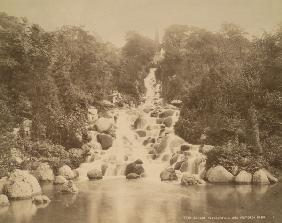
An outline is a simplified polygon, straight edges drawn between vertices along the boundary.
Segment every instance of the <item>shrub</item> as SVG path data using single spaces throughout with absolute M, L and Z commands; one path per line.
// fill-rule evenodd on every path
M 259 169 L 260 169 L 269 165 L 267 161 L 267 159 L 252 152 L 250 148 L 248 148 L 244 145 L 239 146 L 235 143 L 231 144 L 230 144 L 222 146 L 218 146 L 213 149 L 207 153 L 207 160 L 206 165 L 207 169 L 217 165 L 221 165 L 229 171 L 232 172 L 233 169 L 236 165 L 240 170 L 245 170 L 251 173 L 253 173 Z

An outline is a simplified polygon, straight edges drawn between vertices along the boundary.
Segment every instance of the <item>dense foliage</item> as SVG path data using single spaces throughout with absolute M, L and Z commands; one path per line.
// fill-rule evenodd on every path
M 165 57 L 159 65 L 157 76 L 162 83 L 163 95 L 166 100 L 179 99 L 183 101 L 180 118 L 175 127 L 176 133 L 191 143 L 198 143 L 202 134 L 208 136 L 205 143 L 218 146 L 222 146 L 239 139 L 245 143 L 250 152 L 255 151 L 258 155 L 262 154 L 265 160 L 274 165 L 282 167 L 281 158 L 282 112 L 282 27 L 274 33 L 265 33 L 259 38 L 250 39 L 238 26 L 231 24 L 224 24 L 219 32 L 214 33 L 201 29 L 180 25 L 173 25 L 166 30 L 162 46 L 165 52 Z M 234 150 L 231 154 L 238 154 L 239 150 Z
M 0 12 L 0 150 L 0 166 L 4 167 L 8 163 L 11 147 L 19 147 L 25 153 L 34 157 L 38 157 L 65 159 L 66 151 L 72 148 L 80 148 L 86 140 L 86 132 L 87 110 L 90 104 L 101 108 L 101 101 L 109 99 L 114 89 L 130 96 L 131 100 L 139 99 L 143 84 L 143 78 L 154 54 L 154 42 L 136 33 L 128 34 L 127 42 L 123 48 L 119 49 L 108 43 L 103 42 L 80 27 L 72 26 L 66 26 L 52 32 L 47 32 L 37 25 L 31 24 L 25 19 L 20 19 Z M 18 130 L 22 138 L 17 141 L 12 132 Z
M 148 73 L 150 66 L 156 51 L 156 46 L 153 40 L 146 38 L 135 32 L 128 32 L 126 38 L 126 43 L 122 50 L 121 54 L 123 59 L 121 63 L 120 71 L 116 77 L 116 81 L 118 90 L 123 93 L 130 96 L 136 100 L 140 100 L 145 91 L 144 86 L 144 79 Z

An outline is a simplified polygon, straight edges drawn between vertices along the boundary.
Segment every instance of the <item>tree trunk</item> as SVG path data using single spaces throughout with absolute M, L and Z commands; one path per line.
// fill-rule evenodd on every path
M 251 145 L 253 145 L 256 150 L 260 155 L 263 151 L 260 141 L 259 122 L 258 124 L 257 112 L 254 106 L 251 106 L 248 110 L 247 112 L 249 125 L 250 138 L 249 138 Z

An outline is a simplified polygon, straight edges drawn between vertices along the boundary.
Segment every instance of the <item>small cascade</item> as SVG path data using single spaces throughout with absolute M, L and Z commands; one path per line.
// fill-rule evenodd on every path
M 199 146 L 190 145 L 192 149 L 183 153 L 180 152 L 180 145 L 187 144 L 184 140 L 174 134 L 174 125 L 179 117 L 179 109 L 171 105 L 164 105 L 160 95 L 160 90 L 161 86 L 157 83 L 155 75 L 156 68 L 151 68 L 149 74 L 144 80 L 146 91 L 144 99 L 144 103 L 137 108 L 124 108 L 113 110 L 116 118 L 113 122 L 115 127 L 115 139 L 112 146 L 107 150 L 97 149 L 94 161 L 89 158 L 87 162 L 80 165 L 79 171 L 81 178 L 86 178 L 88 171 L 94 168 L 104 170 L 104 177 L 123 176 L 127 165 L 138 159 L 142 160 L 146 178 L 152 180 L 160 180 L 160 173 L 166 168 L 170 166 L 170 160 L 174 154 L 180 153 L 177 162 L 187 161 L 188 165 L 186 171 L 192 174 L 199 174 L 204 169 L 203 160 L 203 155 L 199 151 Z M 94 131 L 90 134 L 96 139 L 97 132 Z M 97 146 L 97 141 L 93 140 L 92 145 Z M 135 124 L 136 119 L 140 119 L 140 123 Z

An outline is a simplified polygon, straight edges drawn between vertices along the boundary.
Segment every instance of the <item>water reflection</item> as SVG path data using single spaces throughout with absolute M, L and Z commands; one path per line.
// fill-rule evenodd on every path
M 242 185 L 238 186 L 224 185 L 211 185 L 184 187 L 174 184 L 148 181 L 141 179 L 134 181 L 130 181 L 121 178 L 98 181 L 80 182 L 78 184 L 80 191 L 77 195 L 60 193 L 58 187 L 51 186 L 43 188 L 45 192 L 51 199 L 49 206 L 43 209 L 38 209 L 29 201 L 14 201 L 8 211 L 4 212 L 0 216 L 0 222 L 10 223 L 14 222 L 25 223 L 45 223 L 50 222 L 55 223 L 64 222 L 73 223 L 80 222 L 91 223 L 95 222 L 104 223 L 130 223 L 134 222 L 138 223 L 167 222 L 183 222 L 183 216 L 225 216 L 244 215 L 251 213 L 256 213 L 262 215 L 270 215 L 279 213 L 279 205 L 273 210 L 265 208 L 265 197 L 269 198 L 267 204 L 270 208 L 274 202 L 277 206 L 277 199 L 281 199 L 280 193 L 272 193 L 273 189 L 268 186 L 252 186 Z M 279 189 L 274 190 L 281 190 L 281 186 L 278 185 Z

